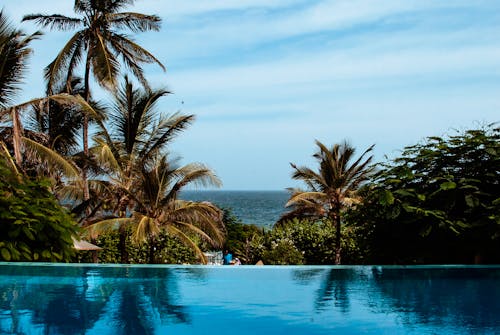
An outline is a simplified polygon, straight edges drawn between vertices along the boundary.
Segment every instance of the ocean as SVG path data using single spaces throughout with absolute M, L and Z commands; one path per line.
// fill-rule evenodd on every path
M 285 191 L 219 191 L 182 191 L 180 197 L 185 200 L 198 201 L 208 201 L 213 203 L 222 208 L 231 209 L 233 214 L 245 224 L 253 224 L 264 227 L 272 227 L 274 224 L 285 211 L 285 205 L 289 197 L 289 193 Z

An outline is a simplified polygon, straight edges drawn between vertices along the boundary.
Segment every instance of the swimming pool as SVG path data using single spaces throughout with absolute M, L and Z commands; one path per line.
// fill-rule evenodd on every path
M 243 266 L 239 267 L 175 266 L 128 266 L 31 264 L 27 265 L 0 263 L 0 334 L 258 334 L 496 334 L 500 333 L 500 266 L 480 267 L 440 266 L 406 267 L 356 266 L 328 267 L 299 267 Z

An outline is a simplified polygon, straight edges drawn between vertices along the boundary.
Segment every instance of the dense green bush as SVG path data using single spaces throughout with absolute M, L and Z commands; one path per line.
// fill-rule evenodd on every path
M 349 218 L 361 228 L 360 242 L 369 255 L 365 262 L 376 263 L 496 263 L 500 261 L 500 128 L 490 125 L 481 129 L 464 131 L 444 138 L 438 137 L 430 137 L 423 143 L 405 148 L 401 156 L 382 166 L 380 172 L 371 186 L 366 189 L 364 204 L 357 209 Z
M 196 257 L 193 251 L 180 242 L 179 240 L 164 233 L 159 235 L 155 245 L 156 249 L 155 256 L 155 263 L 160 264 L 193 264 L 197 263 Z M 121 257 L 119 249 L 119 231 L 112 231 L 99 235 L 94 243 L 103 249 L 97 252 L 99 263 L 120 263 Z M 149 243 L 135 244 L 131 242 L 131 233 L 128 231 L 127 241 L 126 245 L 130 263 L 135 264 L 146 264 L 149 260 Z M 76 262 L 92 262 L 92 252 L 80 252 L 74 260 Z
M 263 235 L 263 230 L 260 228 L 254 225 L 245 224 L 234 215 L 230 209 L 223 209 L 224 213 L 223 221 L 226 228 L 226 240 L 224 246 L 224 250 L 228 250 L 234 255 L 232 256 L 238 258 L 245 264 L 254 264 L 257 260 L 254 256 L 251 245 L 251 241 L 257 237 Z
M 17 174 L 7 168 L 4 161 L 0 159 L 0 208 L 0 259 L 6 261 L 69 261 L 75 253 L 72 237 L 77 234 L 77 225 L 67 211 L 58 203 L 49 189 L 50 183 L 44 180 L 31 180 L 26 177 Z
M 266 264 L 285 265 L 306 264 L 311 265 L 334 264 L 335 260 L 335 229 L 327 220 L 323 221 L 312 221 L 306 220 L 294 219 L 275 226 L 270 230 L 264 232 L 263 234 L 257 235 L 249 242 L 250 256 L 254 262 L 260 259 Z M 352 227 L 342 227 L 342 256 L 345 264 L 353 264 L 359 262 L 364 256 L 357 245 L 354 238 L 356 228 Z

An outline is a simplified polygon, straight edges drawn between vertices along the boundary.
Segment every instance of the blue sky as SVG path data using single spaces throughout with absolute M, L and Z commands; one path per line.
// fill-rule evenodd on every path
M 153 86 L 167 87 L 175 93 L 160 105 L 161 111 L 197 114 L 196 123 L 176 140 L 172 148 L 186 162 L 200 161 L 213 168 L 224 183 L 223 189 L 256 190 L 277 190 L 299 185 L 290 178 L 290 163 L 313 166 L 314 139 L 330 145 L 346 139 L 361 151 L 375 143 L 375 157 L 379 162 L 384 156 L 395 157 L 404 146 L 414 144 L 427 136 L 442 135 L 456 129 L 476 127 L 480 124 L 500 121 L 500 1 L 354 0 L 339 1 L 287 0 L 185 0 L 181 1 L 139 0 L 130 10 L 160 16 L 163 20 L 162 32 L 137 35 L 135 39 L 159 58 L 167 67 L 165 74 L 157 67 L 146 67 L 147 75 Z M 43 38 L 32 44 L 35 50 L 22 99 L 43 95 L 42 71 L 69 38 L 68 34 L 47 31 Z M 72 1 L 4 0 L 2 7 L 16 25 L 24 14 L 36 13 L 72 15 Z M 27 22 L 18 25 L 29 33 L 36 28 Z

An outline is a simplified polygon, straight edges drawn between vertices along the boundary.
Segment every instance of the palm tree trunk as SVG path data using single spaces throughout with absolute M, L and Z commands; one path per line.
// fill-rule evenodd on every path
M 121 225 L 119 229 L 119 248 L 121 260 L 120 260 L 122 264 L 128 264 L 129 262 L 129 257 L 126 247 L 127 232 L 125 226 Z
M 156 245 L 154 237 L 151 236 L 149 239 L 149 258 L 148 263 L 151 264 L 155 264 L 155 257 Z
M 20 168 L 22 165 L 21 140 L 22 127 L 17 108 L 13 107 L 12 109 L 12 113 L 11 117 L 12 117 L 13 142 L 14 156 L 17 164 Z
M 84 113 L 83 118 L 83 142 L 84 164 L 82 169 L 82 173 L 84 200 L 90 200 L 89 187 L 87 177 L 87 160 L 89 156 L 88 139 L 88 133 L 89 121 L 87 113 Z M 89 85 L 90 67 L 90 57 L 88 53 L 87 55 L 84 80 L 84 98 L 87 103 L 90 101 L 90 89 Z
M 341 263 L 341 230 L 340 213 L 336 212 L 333 215 L 333 220 L 335 227 L 336 231 L 335 244 L 335 265 L 340 265 Z

